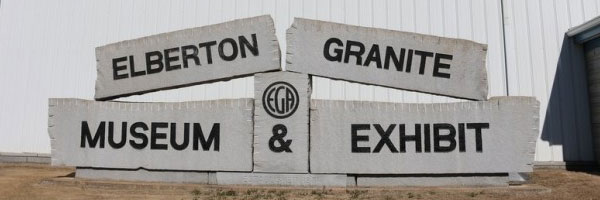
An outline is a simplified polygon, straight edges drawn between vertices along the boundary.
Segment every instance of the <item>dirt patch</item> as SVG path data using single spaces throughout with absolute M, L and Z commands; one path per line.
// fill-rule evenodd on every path
M 476 199 L 600 199 L 600 174 L 591 172 L 574 172 L 557 169 L 549 170 L 536 170 L 532 176 L 532 184 L 520 186 L 502 187 L 469 188 L 459 187 L 397 187 L 341 188 L 277 187 L 221 186 L 213 185 L 177 184 L 146 182 L 135 182 L 73 179 L 74 168 L 51 167 L 46 165 L 20 164 L 0 164 L 0 199 Z

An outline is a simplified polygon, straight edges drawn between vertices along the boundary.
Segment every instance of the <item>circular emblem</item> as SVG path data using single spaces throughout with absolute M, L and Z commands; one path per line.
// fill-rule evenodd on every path
M 286 82 L 281 81 L 270 84 L 266 89 L 263 94 L 262 98 L 263 106 L 266 112 L 270 115 L 275 118 L 281 119 L 286 118 L 290 116 L 295 112 L 298 107 L 299 103 L 299 96 L 297 90 L 290 84 Z

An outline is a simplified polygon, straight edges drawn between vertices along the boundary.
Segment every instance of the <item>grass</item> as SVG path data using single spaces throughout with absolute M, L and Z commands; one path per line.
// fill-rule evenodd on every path
M 349 194 L 351 199 L 357 199 L 361 196 L 360 195 L 364 194 L 368 192 L 367 190 L 346 190 L 346 193 Z
M 196 189 L 195 189 L 191 191 L 191 194 L 194 196 L 198 196 L 202 194 L 200 190 Z
M 217 196 L 237 196 L 237 192 L 232 190 L 229 190 L 225 191 L 217 191 Z
M 471 192 L 466 195 L 473 198 L 478 196 L 479 195 L 484 194 L 484 191 L 481 191 L 477 192 Z
M 246 191 L 246 195 L 251 195 L 258 192 L 258 190 L 256 189 L 249 189 Z

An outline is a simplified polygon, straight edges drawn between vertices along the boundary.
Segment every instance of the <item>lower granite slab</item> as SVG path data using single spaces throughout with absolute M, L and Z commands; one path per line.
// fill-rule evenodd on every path
M 328 186 L 345 187 L 347 184 L 347 176 L 342 174 L 293 174 L 271 173 L 254 173 L 232 172 L 216 172 L 216 180 L 217 184 L 232 185 L 267 185 L 290 186 Z
M 96 179 L 102 179 L 126 181 L 140 181 L 161 182 L 190 183 L 209 184 L 209 172 L 183 171 L 160 171 L 140 169 L 109 169 L 87 168 L 81 168 L 77 167 L 75 175 L 77 178 Z
M 508 186 L 508 175 L 504 176 L 458 176 L 446 177 L 448 176 L 440 177 L 357 177 L 356 182 L 358 187 L 363 186 Z
M 393 186 L 508 186 L 509 180 L 508 174 L 504 175 L 465 175 L 449 176 L 445 175 L 441 176 L 417 176 L 379 175 L 375 176 L 371 175 L 320 174 L 301 174 L 267 173 L 229 172 L 176 171 L 136 169 L 121 169 L 91 168 L 77 167 L 75 176 L 78 178 L 111 180 L 128 181 L 141 181 L 162 182 L 185 183 L 211 184 L 220 185 L 259 185 L 282 186 L 350 187 Z

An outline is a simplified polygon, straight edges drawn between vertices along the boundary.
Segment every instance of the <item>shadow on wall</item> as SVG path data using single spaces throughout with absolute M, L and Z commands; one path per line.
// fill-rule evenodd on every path
M 561 155 L 566 163 L 567 169 L 579 166 L 584 162 L 594 161 L 593 144 L 591 129 L 588 92 L 586 66 L 583 45 L 575 43 L 572 38 L 565 35 L 563 41 L 556 69 L 555 77 L 553 82 L 545 117 L 540 119 L 545 121 L 542 127 L 541 139 L 548 142 L 551 146 L 552 152 L 545 152 L 552 154 L 553 160 L 559 160 Z M 552 146 L 562 146 L 562 156 L 560 149 Z M 534 72 L 535 73 L 545 73 L 543 72 Z

